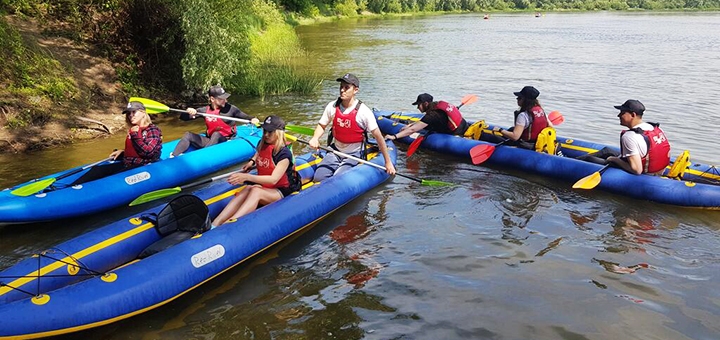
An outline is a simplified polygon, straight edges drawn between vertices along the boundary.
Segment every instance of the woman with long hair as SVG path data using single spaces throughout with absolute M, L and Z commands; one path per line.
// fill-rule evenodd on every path
M 123 161 L 93 167 L 86 173 L 72 183 L 75 185 L 95 180 L 137 167 L 157 161 L 160 159 L 162 148 L 162 135 L 161 131 L 157 126 L 153 124 L 142 103 L 133 101 L 129 103 L 123 111 L 128 130 L 123 150 L 115 150 L 108 156 L 114 160 L 120 159 Z
M 543 129 L 552 125 L 537 99 L 540 93 L 537 89 L 532 86 L 525 86 L 521 91 L 513 93 L 517 98 L 517 102 L 519 109 L 514 112 L 514 124 L 513 128 L 506 130 L 500 128 L 496 130 L 504 137 L 513 141 L 510 145 L 515 145 L 529 149 L 534 149 L 538 136 Z
M 255 210 L 261 205 L 266 205 L 279 200 L 297 190 L 293 176 L 294 171 L 292 151 L 286 146 L 285 132 L 284 134 L 285 123 L 280 117 L 273 115 L 267 117 L 261 125 L 263 129 L 263 137 L 258 146 L 257 151 L 253 158 L 245 164 L 240 172 L 232 174 L 227 181 L 231 184 L 239 185 L 245 182 L 252 182 L 247 187 L 238 193 L 212 222 L 212 228 L 219 226 L 230 219 L 236 219 Z M 257 175 L 247 173 L 253 166 L 257 166 Z

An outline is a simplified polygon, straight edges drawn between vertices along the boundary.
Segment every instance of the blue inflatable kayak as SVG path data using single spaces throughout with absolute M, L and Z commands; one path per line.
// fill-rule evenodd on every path
M 113 223 L 58 245 L 0 272 L 0 339 L 19 337 L 44 337 L 78 331 L 111 323 L 162 306 L 277 243 L 309 227 L 344 205 L 387 180 L 389 176 L 382 170 L 362 164 L 342 174 L 318 183 L 307 183 L 303 190 L 214 229 L 197 234 L 167 248 L 148 254 L 148 249 L 171 238 L 174 234 L 162 238 L 167 220 L 163 216 L 173 216 L 170 222 L 191 220 L 187 214 L 180 216 L 180 210 L 168 215 L 162 215 L 163 206 L 154 207 L 140 214 Z M 168 204 L 192 198 L 200 203 L 211 221 L 242 187 L 231 186 L 224 180 L 193 192 L 194 196 L 181 196 Z M 297 168 L 303 180 L 311 178 L 320 159 L 318 155 L 310 154 L 296 158 Z M 384 166 L 383 157 L 371 158 L 371 162 Z M 146 221 L 159 212 L 157 225 Z M 394 146 L 389 142 L 391 157 L 395 161 Z
M 163 144 L 161 160 L 156 162 L 103 178 L 78 185 L 70 185 L 77 179 L 92 168 L 79 171 L 83 166 L 54 174 L 0 191 L 0 224 L 22 223 L 44 221 L 90 214 L 127 204 L 141 194 L 158 189 L 175 186 L 247 160 L 254 155 L 256 146 L 261 138 L 262 130 L 250 125 L 238 126 L 237 137 L 229 141 L 198 150 L 191 150 L 175 158 L 168 157 L 179 140 Z M 19 196 L 13 193 L 18 189 L 51 178 L 59 178 L 48 189 L 26 196 Z M 69 176 L 64 175 L 75 172 Z
M 602 190 L 629 197 L 677 206 L 720 210 L 720 173 L 714 165 L 695 164 L 687 163 L 688 167 L 684 172 L 681 180 L 660 176 L 630 174 L 620 169 L 611 167 L 602 171 L 600 182 L 594 190 Z M 608 146 L 601 144 L 557 136 L 558 146 L 562 157 L 515 147 L 502 145 L 495 148 L 490 157 L 481 164 L 503 168 L 507 168 L 545 176 L 567 182 L 569 187 L 581 179 L 603 169 L 601 165 L 574 159 L 579 156 L 594 152 Z M 437 133 L 427 135 L 418 147 L 471 160 L 471 149 L 480 145 L 493 145 L 503 140 L 491 131 L 495 126 L 488 124 L 483 128 L 478 140 Z M 394 134 L 407 124 L 420 118 L 422 114 L 374 110 L 381 131 L 385 134 Z M 415 140 L 411 137 L 405 137 L 398 141 L 409 144 Z M 670 170 L 669 166 L 665 171 L 666 176 Z

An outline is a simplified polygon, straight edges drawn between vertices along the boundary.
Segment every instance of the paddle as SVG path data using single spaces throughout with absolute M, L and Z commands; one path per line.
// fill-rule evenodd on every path
M 187 111 L 185 110 L 170 108 L 163 104 L 150 99 L 137 97 L 131 97 L 128 101 L 137 101 L 142 103 L 145 107 L 148 114 L 156 114 L 170 111 L 182 113 Z M 302 126 L 286 125 L 286 130 L 297 133 L 309 136 L 313 136 L 314 133 L 314 129 Z M 221 119 L 239 122 L 245 124 L 251 123 L 251 120 L 242 119 L 233 117 L 229 117 L 198 112 L 197 115 L 209 117 L 219 118 Z
M 408 148 L 407 155 L 408 158 L 412 156 L 418 148 L 419 146 L 425 138 L 425 135 L 421 135 L 413 141 Z M 470 104 L 476 102 L 479 98 L 475 95 L 466 95 L 461 99 L 461 104 L 457 106 L 458 109 L 466 104 Z
M 85 166 L 71 171 L 57 177 L 48 178 L 31 183 L 18 188 L 10 192 L 12 195 L 19 196 L 29 196 L 38 192 L 42 191 L 50 186 L 58 180 L 71 176 L 89 168 L 93 167 L 104 162 L 109 161 L 113 159 L 111 156 L 102 160 L 89 164 Z
M 232 171 L 234 172 L 227 173 L 206 179 L 186 184 L 178 187 L 161 189 L 149 192 L 142 195 L 130 202 L 129 206 L 133 206 L 146 203 L 152 201 L 170 196 L 179 193 L 183 190 L 196 186 L 214 182 L 214 181 L 228 177 L 238 171 Z
M 578 189 L 592 189 L 596 187 L 601 181 L 601 174 L 612 164 L 608 164 L 603 166 L 600 170 L 578 180 L 571 188 Z
M 336 154 L 336 155 L 354 160 L 360 163 L 366 164 L 383 170 L 387 170 L 386 167 L 373 163 L 333 149 L 327 147 L 319 146 L 320 149 Z M 410 176 L 402 174 L 396 172 L 396 175 L 415 181 L 427 186 L 441 186 L 454 185 L 451 183 L 433 180 L 428 180 L 417 178 Z M 309 142 L 297 138 L 297 141 L 307 145 L 309 145 Z
M 559 125 L 563 123 L 564 122 L 564 118 L 562 114 L 558 111 L 552 111 L 548 116 L 548 118 L 553 125 Z
M 507 139 L 500 142 L 495 145 L 487 144 L 481 144 L 474 147 L 470 149 L 470 154 L 473 164 L 477 165 L 482 163 L 489 159 L 492 154 L 497 146 L 500 146 L 510 141 L 510 139 Z

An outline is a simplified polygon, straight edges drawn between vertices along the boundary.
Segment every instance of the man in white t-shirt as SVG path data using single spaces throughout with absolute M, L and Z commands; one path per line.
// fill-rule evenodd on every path
M 326 107 L 312 137 L 309 142 L 310 146 L 316 149 L 320 147 L 319 140 L 328 125 L 332 126 L 332 132 L 334 140 L 330 147 L 338 151 L 357 157 L 362 158 L 363 153 L 362 146 L 367 133 L 371 133 L 376 140 L 380 151 L 384 155 L 386 172 L 391 175 L 395 174 L 395 170 L 388 152 L 387 147 L 374 115 L 366 105 L 354 97 L 359 90 L 359 80 L 355 75 L 348 73 L 336 80 L 340 83 L 340 95 L 337 100 L 330 102 Z M 340 157 L 333 153 L 327 153 L 315 173 L 313 181 L 318 182 L 348 170 L 358 164 L 354 160 Z
M 621 152 L 619 156 L 611 156 L 607 158 L 608 163 L 613 163 L 628 172 L 636 174 L 643 174 L 644 168 L 642 158 L 646 156 L 648 152 L 647 143 L 642 135 L 633 131 L 629 131 L 621 135 Z M 642 122 L 642 118 L 645 108 L 643 104 L 639 101 L 630 99 L 621 105 L 613 107 L 621 111 L 618 115 L 621 125 L 633 130 L 639 128 L 645 131 L 651 131 L 655 129 L 651 124 Z
M 606 147 L 594 153 L 582 156 L 577 159 L 603 164 L 611 164 L 633 174 L 652 173 L 661 173 L 665 166 L 669 165 L 669 155 L 670 145 L 661 129 L 653 124 L 643 122 L 642 118 L 645 110 L 644 104 L 637 100 L 630 99 L 621 105 L 614 107 L 620 111 L 618 117 L 621 125 L 626 127 L 630 130 L 623 131 L 621 135 L 620 151 L 619 155 L 615 150 Z M 649 139 L 645 140 L 644 131 L 651 131 Z M 648 146 L 649 142 L 653 143 L 653 151 L 649 153 Z

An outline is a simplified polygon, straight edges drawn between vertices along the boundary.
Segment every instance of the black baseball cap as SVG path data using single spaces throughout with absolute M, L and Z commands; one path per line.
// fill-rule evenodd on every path
M 633 112 L 639 115 L 643 115 L 645 108 L 645 107 L 640 101 L 632 99 L 625 101 L 622 105 L 616 106 L 613 107 L 621 111 L 621 113 L 626 111 L 631 112 Z
M 531 99 L 535 99 L 539 96 L 540 92 L 535 88 L 532 86 L 524 86 L 521 91 L 517 92 L 513 92 L 515 96 L 525 98 Z
M 415 102 L 412 103 L 413 106 L 417 105 L 421 103 L 428 102 L 432 102 L 433 100 L 433 96 L 427 93 L 423 93 L 419 95 L 418 96 Z
M 211 98 L 212 97 L 223 99 L 227 99 L 231 94 L 225 91 L 220 85 L 215 85 L 217 86 L 213 86 L 209 89 L 208 94 Z
M 283 119 L 278 116 L 274 115 L 273 115 L 266 117 L 262 124 L 261 123 L 261 128 L 265 130 L 265 131 L 272 132 L 278 130 L 284 130 L 285 128 L 285 123 Z
M 358 78 L 354 75 L 350 73 L 346 73 L 345 75 L 341 77 L 336 79 L 336 81 L 341 82 L 345 82 L 354 85 L 354 86 L 359 88 L 360 82 Z
M 137 111 L 137 110 L 141 110 L 145 111 L 146 110 L 144 105 L 140 102 L 134 101 L 128 103 L 126 107 L 122 112 L 124 114 Z

